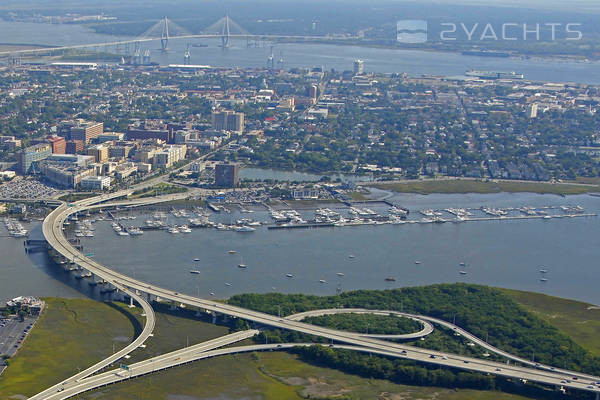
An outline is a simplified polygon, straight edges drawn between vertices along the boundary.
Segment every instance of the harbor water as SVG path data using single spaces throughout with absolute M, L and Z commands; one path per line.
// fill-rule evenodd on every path
M 360 58 L 365 61 L 365 70 L 369 72 L 388 73 L 406 73 L 412 76 L 420 76 L 424 74 L 455 76 L 463 75 L 467 70 L 515 71 L 524 75 L 526 79 L 554 82 L 571 82 L 591 84 L 600 84 L 600 70 L 598 62 L 589 62 L 565 60 L 503 58 L 466 56 L 456 53 L 430 51 L 406 50 L 323 44 L 284 43 L 275 45 L 274 51 L 277 58 L 283 57 L 283 68 L 321 66 L 327 69 L 350 70 L 355 59 Z M 183 63 L 183 57 L 188 45 L 201 44 L 208 47 L 190 47 L 192 64 L 209 65 L 219 67 L 261 68 L 266 66 L 266 61 L 271 52 L 270 43 L 260 43 L 260 47 L 247 47 L 246 40 L 232 40 L 231 47 L 225 50 L 219 47 L 220 39 L 194 39 L 176 40 L 169 41 L 169 52 L 161 52 L 159 41 L 142 43 L 142 53 L 147 49 L 151 51 L 151 60 L 162 65 Z M 41 24 L 0 21 L 0 33 L 5 43 L 26 44 L 38 44 L 52 46 L 103 43 L 127 38 L 96 34 L 80 25 L 60 24 Z M 98 50 L 110 52 L 115 49 L 99 46 Z
M 194 229 L 188 234 L 170 234 L 163 230 L 147 231 L 141 236 L 117 236 L 108 221 L 95 222 L 94 238 L 81 238 L 86 253 L 92 253 L 98 261 L 118 271 L 148 282 L 201 297 L 226 298 L 236 293 L 277 291 L 286 293 L 335 294 L 338 290 L 379 289 L 447 282 L 469 282 L 538 292 L 600 304 L 600 295 L 597 290 L 600 228 L 597 217 L 491 221 L 433 224 L 373 225 L 311 229 L 271 230 L 262 225 L 254 232 L 240 232 L 203 228 Z M 78 294 L 63 281 L 86 293 L 90 290 L 84 280 L 73 281 L 72 274 L 61 272 L 58 266 L 50 266 L 41 253 L 25 256 L 21 241 L 14 238 L 0 238 L 3 258 L 0 270 L 0 292 L 4 298 L 20 294 L 73 296 Z M 486 195 L 432 195 L 398 194 L 389 199 L 408 208 L 412 218 L 421 218 L 418 210 L 454 207 L 502 207 L 580 205 L 589 213 L 600 213 L 600 199 L 589 195 L 567 196 L 501 193 Z M 267 221 L 270 213 L 258 210 L 251 214 L 225 213 L 211 215 L 212 220 L 230 224 L 241 217 Z M 131 224 L 142 225 L 149 215 L 139 215 Z M 186 219 L 178 220 L 169 214 L 170 223 L 185 223 Z M 369 207 L 378 212 L 388 208 L 383 205 Z M 543 276 L 548 281 L 542 281 L 541 269 L 548 269 Z M 190 274 L 190 270 L 198 270 L 199 274 Z M 385 281 L 391 275 L 396 281 Z

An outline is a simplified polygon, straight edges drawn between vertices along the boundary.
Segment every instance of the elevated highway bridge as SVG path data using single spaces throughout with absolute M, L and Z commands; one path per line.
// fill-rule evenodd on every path
M 567 388 L 600 393 L 600 377 L 538 364 L 487 345 L 484 341 L 448 322 L 424 316 L 415 315 L 411 317 L 447 327 L 492 351 L 526 366 L 511 365 L 444 352 L 434 351 L 350 332 L 345 332 L 300 322 L 304 316 L 343 312 L 347 310 L 319 310 L 284 318 L 184 294 L 132 278 L 117 272 L 84 255 L 71 245 L 63 234 L 63 224 L 69 215 L 112 204 L 125 204 L 129 201 L 114 202 L 118 198 L 131 194 L 131 189 L 83 200 L 72 204 L 63 204 L 55 209 L 44 221 L 42 229 L 47 242 L 56 251 L 68 260 L 73 260 L 84 269 L 100 277 L 128 295 L 143 307 L 147 319 L 143 333 L 129 346 L 117 355 L 120 357 L 137 347 L 151 336 L 155 320 L 154 313 L 150 305 L 151 300 L 165 300 L 198 308 L 206 311 L 243 319 L 262 325 L 300 332 L 329 339 L 336 346 L 401 358 L 465 370 L 493 374 L 517 380 L 537 382 L 561 388 Z M 129 378 L 125 376 L 117 377 L 115 372 L 109 379 L 89 375 L 109 365 L 117 359 L 116 355 L 57 385 L 30 399 L 65 399 L 88 390 L 121 380 Z M 149 204 L 181 198 L 182 194 L 131 200 L 130 204 Z M 175 357 L 167 357 L 152 365 L 155 370 L 179 364 Z M 206 357 L 207 348 L 195 353 L 185 353 L 186 362 Z M 146 364 L 141 364 L 139 374 L 151 373 Z M 374 312 L 385 313 L 385 310 L 361 310 L 353 312 Z M 210 353 L 216 355 L 234 351 L 235 348 L 219 353 Z M 187 349 L 181 349 L 182 356 Z M 239 351 L 252 351 L 240 348 Z M 289 347 L 296 344 L 289 344 L 284 347 Z

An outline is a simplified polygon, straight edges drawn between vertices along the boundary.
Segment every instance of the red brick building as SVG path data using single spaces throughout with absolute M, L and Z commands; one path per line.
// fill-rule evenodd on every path
M 53 154 L 65 154 L 66 150 L 66 141 L 64 137 L 56 136 L 52 136 L 48 137 L 47 142 L 51 145 Z

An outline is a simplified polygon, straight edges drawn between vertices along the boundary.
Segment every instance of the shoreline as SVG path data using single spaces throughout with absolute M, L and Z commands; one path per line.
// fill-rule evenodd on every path
M 543 182 L 512 180 L 487 180 L 463 178 L 449 179 L 400 180 L 396 181 L 368 182 L 358 182 L 357 186 L 391 191 L 396 193 L 419 194 L 423 195 L 434 194 L 474 194 L 513 193 L 526 193 L 549 194 L 562 196 L 600 193 L 600 184 L 596 184 L 576 182 Z

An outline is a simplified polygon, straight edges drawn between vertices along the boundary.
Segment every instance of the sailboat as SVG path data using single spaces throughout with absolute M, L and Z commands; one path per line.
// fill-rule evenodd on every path
M 238 267 L 241 268 L 246 268 L 247 266 L 247 265 L 243 263 L 243 257 L 241 257 L 241 261 L 239 265 L 238 263 Z
M 395 282 L 396 280 L 396 278 L 391 275 L 391 267 L 388 267 L 388 274 L 386 278 L 385 277 L 385 281 L 391 282 Z

